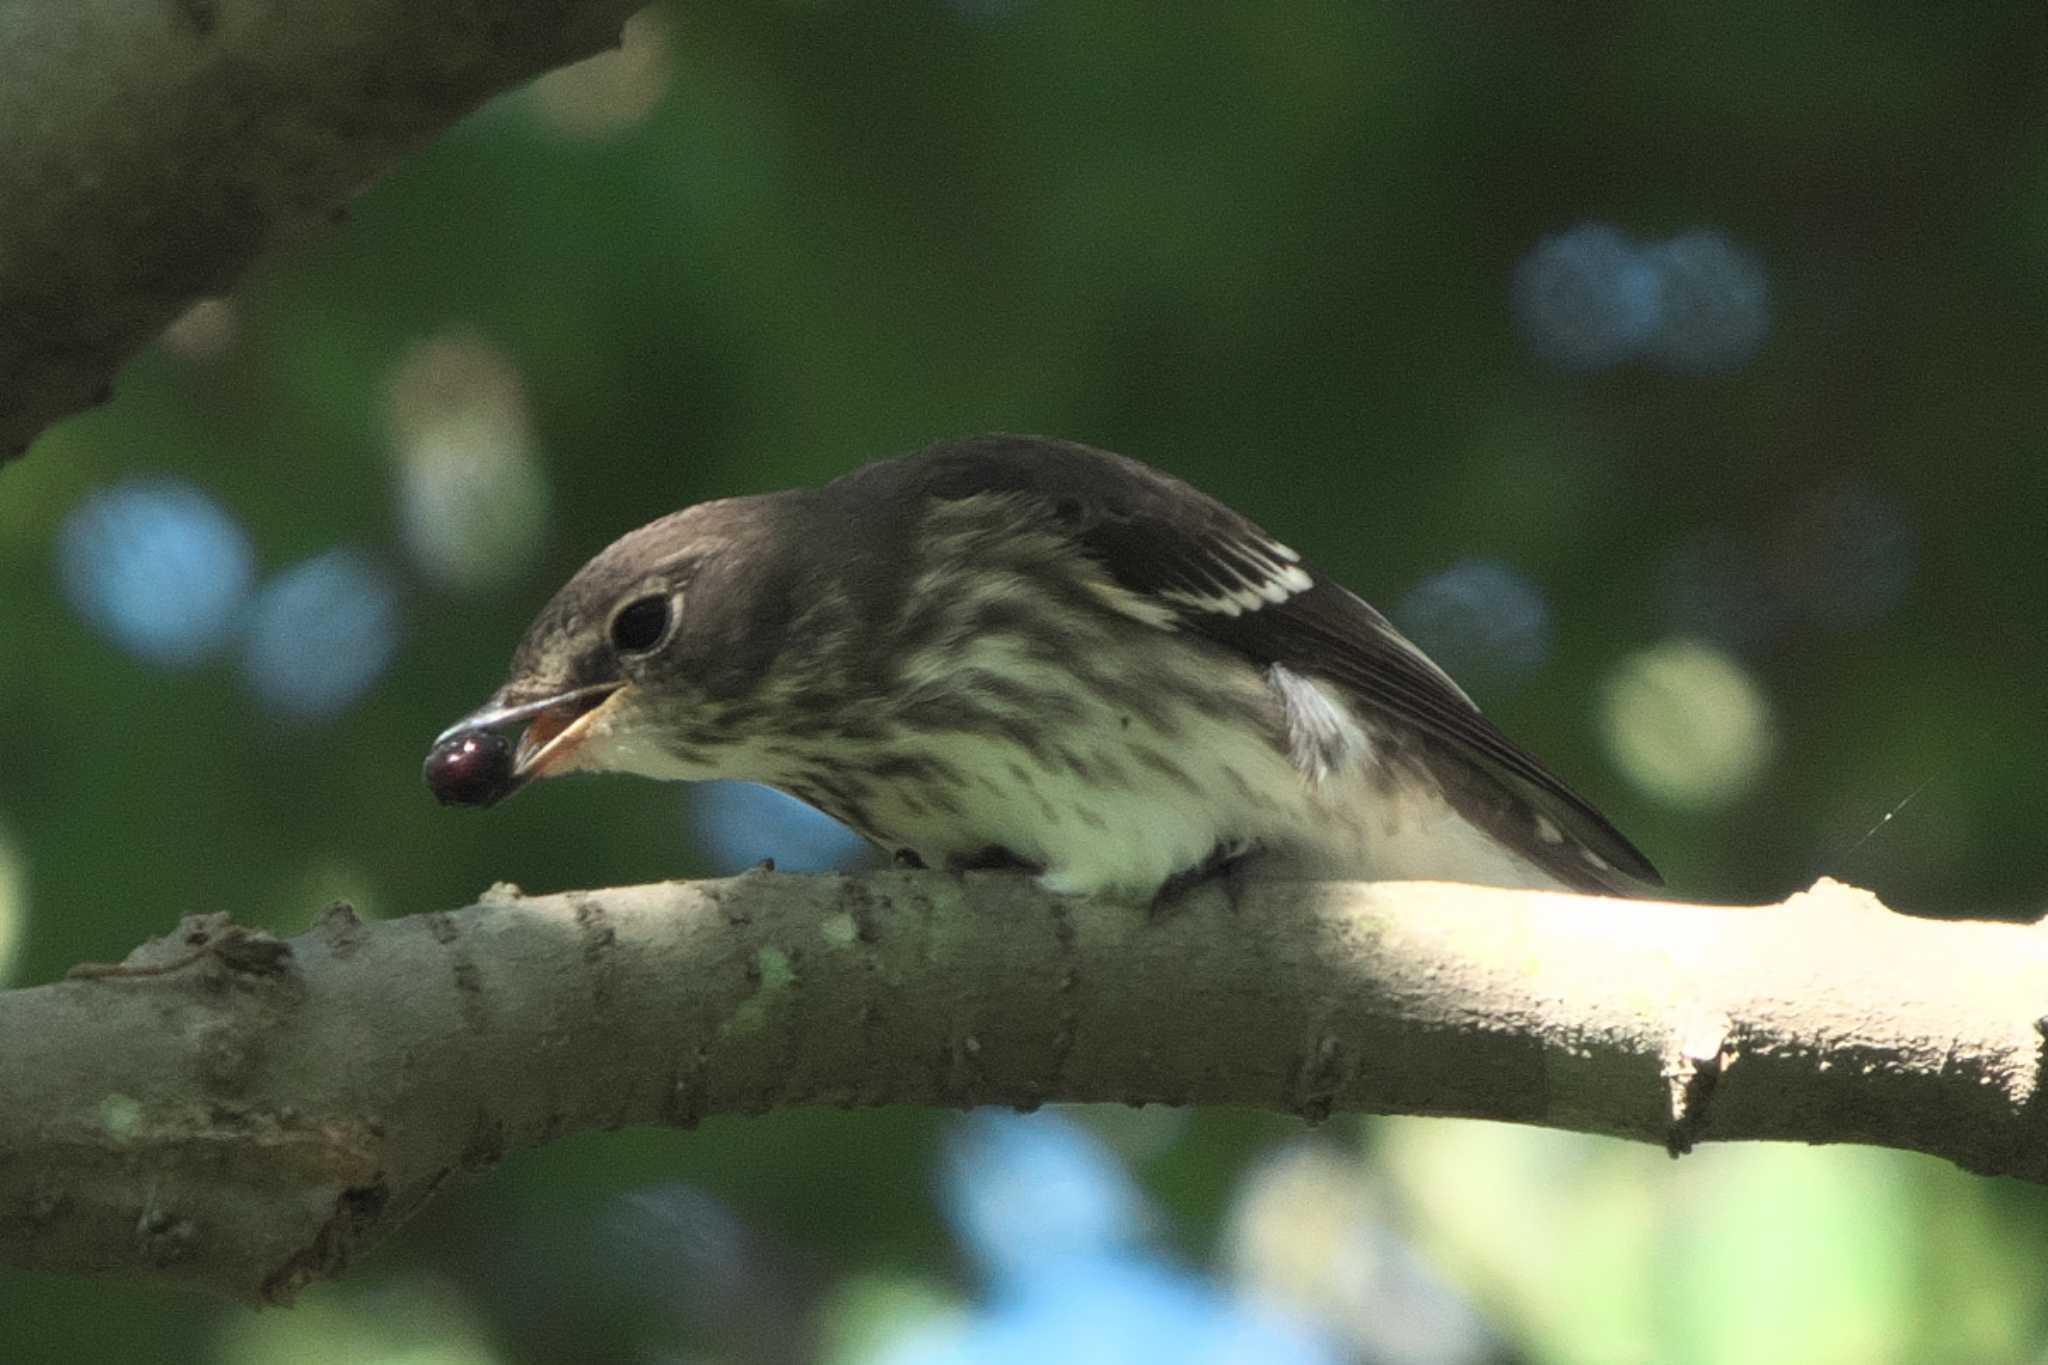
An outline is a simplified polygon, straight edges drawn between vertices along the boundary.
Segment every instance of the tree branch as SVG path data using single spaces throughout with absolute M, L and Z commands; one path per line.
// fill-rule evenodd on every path
M 1977 1171 L 2048 1182 L 2048 1137 L 2039 1096 L 2048 935 L 2040 926 L 1913 920 L 1832 881 L 1776 907 L 1704 907 L 1429 884 L 1259 884 L 1199 890 L 1169 916 L 1051 896 L 1020 877 L 916 873 L 840 878 L 756 875 L 528 898 L 500 887 L 473 908 L 366 925 L 344 906 L 289 943 L 203 915 L 114 968 L 81 968 L 67 982 L 0 993 L 0 1261 L 47 1270 L 145 1275 L 253 1302 L 281 1303 L 396 1226 L 454 1174 L 577 1130 L 817 1104 L 1033 1105 L 1049 1101 L 1256 1105 L 1318 1118 L 1336 1110 L 1468 1116 L 1536 1123 L 1687 1147 L 1701 1139 L 1871 1143 L 1928 1152 Z
M 326 217 L 397 159 L 497 93 L 617 43 L 621 23 L 643 0 L 353 0 L 347 3 L 265 0 L 68 0 L 64 3 L 0 5 L 0 431 L 0 463 L 21 452 L 49 422 L 105 399 L 116 369 L 197 297 L 221 291 L 266 245 Z

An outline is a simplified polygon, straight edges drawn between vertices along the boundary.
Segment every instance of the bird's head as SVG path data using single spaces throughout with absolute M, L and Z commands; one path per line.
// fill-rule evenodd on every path
M 615 770 L 678 778 L 713 777 L 730 768 L 730 752 L 752 737 L 742 718 L 787 636 L 792 607 L 792 556 L 808 494 L 793 492 L 717 501 L 694 506 L 628 533 L 585 564 L 539 613 L 514 652 L 507 680 L 483 705 L 441 734 L 425 762 L 425 778 L 439 799 L 450 804 L 491 805 L 535 778 L 576 770 Z

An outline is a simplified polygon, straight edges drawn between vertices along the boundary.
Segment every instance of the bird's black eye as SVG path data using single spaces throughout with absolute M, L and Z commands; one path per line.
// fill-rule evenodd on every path
M 667 633 L 671 611 L 669 599 L 664 596 L 648 596 L 636 600 L 623 607 L 612 619 L 609 636 L 613 648 L 621 654 L 640 654 L 653 649 Z

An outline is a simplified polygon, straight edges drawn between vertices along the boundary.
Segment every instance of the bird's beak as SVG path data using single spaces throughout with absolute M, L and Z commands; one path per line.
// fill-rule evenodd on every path
M 570 689 L 534 700 L 510 703 L 505 688 L 482 707 L 448 728 L 436 739 L 427 761 L 426 778 L 442 801 L 454 804 L 489 805 L 510 795 L 531 780 L 566 766 L 606 705 L 626 685 L 620 679 Z M 507 761 L 505 741 L 498 731 L 525 722 Z

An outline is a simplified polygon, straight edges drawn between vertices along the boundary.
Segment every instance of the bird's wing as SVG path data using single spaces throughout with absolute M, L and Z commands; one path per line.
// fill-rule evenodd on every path
M 1388 714 L 1434 736 L 1509 791 L 1545 814 L 1615 871 L 1655 886 L 1663 883 L 1653 865 L 1587 801 L 1492 724 L 1455 682 L 1372 606 L 1334 581 L 1320 578 L 1294 551 L 1224 504 L 1146 465 L 1085 447 L 1026 438 L 989 438 L 928 454 L 926 492 L 938 498 L 1025 491 L 1045 499 L 1084 550 L 1142 605 L 1133 617 L 1157 625 L 1193 631 L 1233 650 L 1264 668 L 1277 664 L 1303 676 L 1328 679 Z

